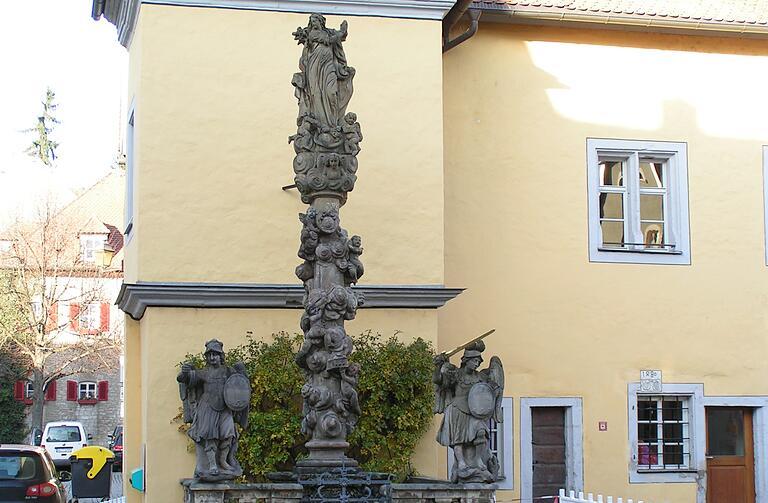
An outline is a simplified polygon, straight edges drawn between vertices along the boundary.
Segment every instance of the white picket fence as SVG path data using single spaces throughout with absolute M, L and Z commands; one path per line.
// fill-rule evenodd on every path
M 567 496 L 565 489 L 560 489 L 558 499 L 559 503 L 634 503 L 633 499 L 624 500 L 620 497 L 615 499 L 611 496 L 604 497 L 603 495 L 597 495 L 596 497 L 591 493 L 578 492 L 578 494 L 574 491 L 569 491 Z M 641 499 L 636 503 L 644 503 Z

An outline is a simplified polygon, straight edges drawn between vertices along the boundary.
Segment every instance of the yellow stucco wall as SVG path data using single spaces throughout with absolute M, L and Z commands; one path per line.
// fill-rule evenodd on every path
M 297 214 L 306 209 L 295 190 L 284 192 L 280 188 L 293 182 L 293 151 L 286 138 L 294 132 L 298 109 L 290 82 L 301 53 L 290 33 L 307 22 L 307 15 L 252 11 L 143 5 L 130 50 L 129 98 L 136 106 L 134 234 L 126 249 L 126 282 L 151 281 L 226 283 L 299 283 L 294 275 L 300 228 Z M 442 69 L 439 22 L 348 17 L 350 34 L 344 48 L 350 65 L 356 68 L 355 91 L 348 110 L 357 113 L 365 137 L 359 159 L 358 183 L 341 212 L 342 227 L 363 237 L 366 274 L 362 284 L 443 284 L 443 192 Z M 247 330 L 264 337 L 281 330 L 298 331 L 299 310 L 218 310 L 149 308 L 140 322 L 128 321 L 126 348 L 126 471 L 141 465 L 142 446 L 146 444 L 146 494 L 126 488 L 128 503 L 182 501 L 179 479 L 192 475 L 194 455 L 186 452 L 187 442 L 171 421 L 180 407 L 175 366 L 187 352 L 198 352 L 212 336 L 224 341 L 225 348 L 244 342 Z M 418 336 L 437 343 L 437 312 L 433 310 L 361 310 L 347 329 L 352 334 L 369 328 L 387 335 L 399 330 L 403 339 Z M 434 443 L 425 441 L 414 459 L 415 469 L 433 474 L 444 457 Z M 328 17 L 328 26 L 337 28 L 343 17 Z
M 138 51 L 131 47 L 131 68 L 137 102 L 137 127 L 141 132 L 136 152 L 141 176 L 137 179 L 138 219 L 135 239 L 142 244 L 133 248 L 136 258 L 126 262 L 126 278 L 148 281 L 293 283 L 299 232 L 298 212 L 305 209 L 296 190 L 285 192 L 280 188 L 293 182 L 293 151 L 286 138 L 295 132 L 298 109 L 290 82 L 301 53 L 291 35 L 298 25 L 306 25 L 308 15 L 221 9 L 211 9 L 142 5 Z M 356 112 L 364 134 L 357 185 L 342 213 L 342 226 L 364 238 L 367 283 L 441 284 L 443 277 L 442 75 L 439 22 L 357 17 L 350 19 L 349 38 L 344 45 L 349 63 L 357 69 L 354 94 L 348 110 Z M 329 16 L 327 25 L 337 27 L 343 18 Z
M 176 366 L 186 354 L 200 352 L 206 341 L 214 337 L 223 341 L 225 349 L 244 343 L 248 332 L 269 338 L 270 334 L 283 330 L 294 330 L 298 323 L 299 310 L 264 310 L 149 308 L 141 321 L 141 339 L 143 343 L 141 361 L 143 379 L 142 392 L 145 402 L 141 413 L 146 447 L 146 499 L 142 500 L 134 490 L 127 491 L 129 502 L 140 501 L 163 502 L 182 501 L 183 495 L 178 480 L 190 477 L 194 469 L 194 454 L 187 452 L 187 438 L 177 430 L 179 425 L 170 421 L 178 414 L 180 405 L 176 376 L 179 370 Z M 359 333 L 370 329 L 386 335 L 400 331 L 399 337 L 405 340 L 421 337 L 434 343 L 437 330 L 437 312 L 433 310 L 411 310 L 406 313 L 383 309 L 361 310 L 355 320 L 347 324 L 348 333 Z M 414 468 L 423 473 L 434 473 L 441 457 L 435 443 L 425 443 L 414 459 Z M 126 400 L 126 423 L 134 421 L 136 404 L 131 400 L 131 415 L 128 415 L 129 404 Z M 135 452 L 126 464 L 137 461 Z
M 761 145 L 768 139 L 762 84 L 768 63 L 764 41 L 516 26 L 484 23 L 477 36 L 447 54 L 444 58 L 446 283 L 469 289 L 439 312 L 440 348 L 448 348 L 492 326 L 498 331 L 488 339 L 489 352 L 501 355 L 507 374 L 505 395 L 515 397 L 515 422 L 519 422 L 520 397 L 583 397 L 585 487 L 591 491 L 659 502 L 696 502 L 696 484 L 628 484 L 627 383 L 638 381 L 640 369 L 662 369 L 664 383 L 703 383 L 705 395 L 768 395 L 765 356 L 768 351 L 764 251 Z M 588 137 L 687 142 L 692 266 L 603 264 L 588 262 L 586 143 Z M 515 425 L 515 489 L 501 498 L 518 497 L 520 484 L 519 424 Z M 608 432 L 598 432 L 598 421 L 608 421 Z

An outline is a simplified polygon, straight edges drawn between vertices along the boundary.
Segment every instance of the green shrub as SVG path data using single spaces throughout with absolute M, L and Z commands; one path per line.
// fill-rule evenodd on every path
M 431 383 L 433 349 L 429 343 L 420 338 L 407 344 L 397 339 L 397 334 L 385 340 L 379 335 L 368 332 L 353 337 L 355 350 L 350 359 L 362 365 L 358 389 L 362 414 L 355 430 L 349 437 L 350 447 L 348 455 L 360 462 L 364 470 L 394 473 L 399 479 L 411 473 L 410 458 L 418 441 L 431 423 L 433 398 Z M 239 360 L 245 364 L 252 388 L 248 428 L 240 433 L 238 457 L 248 477 L 263 480 L 268 472 L 292 470 L 296 462 L 307 454 L 304 445 L 305 439 L 300 430 L 302 402 L 300 391 L 305 379 L 293 359 L 303 340 L 301 334 L 276 333 L 270 342 L 256 341 L 251 338 L 243 345 L 225 351 L 228 366 Z M 203 366 L 202 355 L 188 355 L 187 361 Z

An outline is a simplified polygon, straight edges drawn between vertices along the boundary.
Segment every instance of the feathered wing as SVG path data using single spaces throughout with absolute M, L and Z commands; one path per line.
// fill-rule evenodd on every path
M 502 402 L 505 379 L 503 366 L 499 356 L 493 356 L 490 361 L 488 372 L 488 379 L 497 386 L 494 418 L 499 423 L 503 422 L 502 406 Z

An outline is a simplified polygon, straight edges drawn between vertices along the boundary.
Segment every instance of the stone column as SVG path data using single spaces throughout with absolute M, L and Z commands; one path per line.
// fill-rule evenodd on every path
M 335 467 L 355 467 L 357 463 L 346 456 L 347 438 L 355 426 L 360 413 L 356 389 L 359 368 L 347 360 L 352 350 L 352 341 L 345 331 L 344 321 L 353 319 L 361 300 L 350 287 L 363 275 L 360 236 L 351 236 L 341 227 L 339 213 L 356 181 L 357 155 L 362 137 L 360 126 L 354 113 L 347 113 L 346 108 L 352 94 L 352 83 L 355 70 L 347 65 L 342 45 L 347 36 L 347 23 L 343 22 L 339 30 L 327 28 L 323 15 L 312 14 L 307 27 L 301 27 L 292 35 L 304 47 L 299 63 L 300 72 L 294 74 L 292 82 L 299 105 L 296 134 L 289 138 L 296 153 L 294 161 L 295 182 L 304 203 L 309 205 L 307 212 L 298 215 L 303 226 L 298 256 L 304 261 L 296 269 L 296 274 L 305 285 L 304 312 L 300 321 L 305 340 L 295 359 L 304 372 L 306 382 L 302 389 L 303 403 L 302 429 L 308 438 L 309 457 L 297 466 L 299 472 L 323 471 Z

